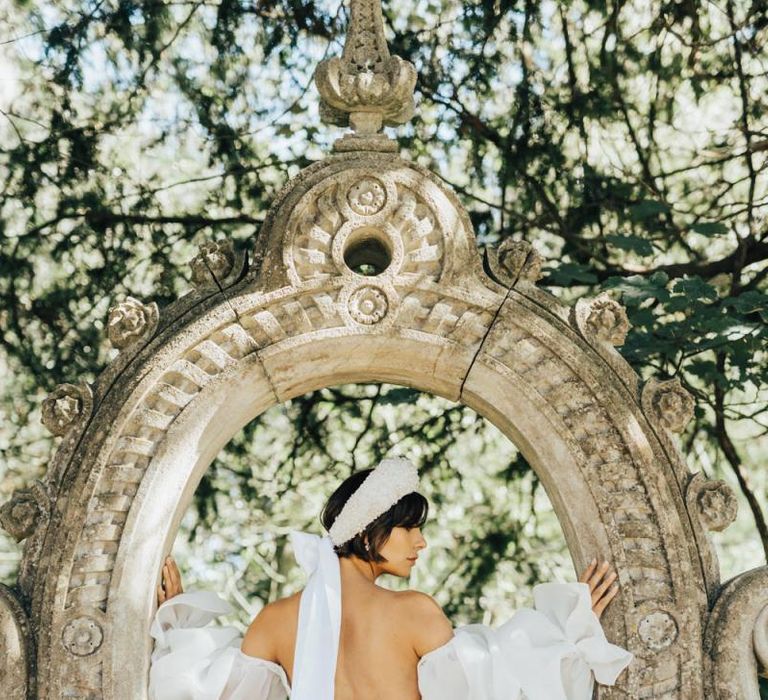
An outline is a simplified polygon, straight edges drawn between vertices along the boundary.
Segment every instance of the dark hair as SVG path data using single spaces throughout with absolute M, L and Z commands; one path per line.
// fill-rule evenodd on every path
M 334 549 L 340 557 L 358 556 L 361 560 L 379 562 L 387 560 L 379 554 L 379 549 L 384 546 L 394 527 L 422 527 L 427 519 L 428 511 L 428 501 L 424 496 L 416 492 L 411 492 L 399 500 L 385 512 L 368 525 L 364 531 L 345 543 Z M 329 530 L 351 496 L 373 470 L 367 469 L 355 473 L 343 481 L 329 498 L 321 514 L 321 521 L 324 528 Z M 365 548 L 366 535 L 370 548 L 368 552 Z

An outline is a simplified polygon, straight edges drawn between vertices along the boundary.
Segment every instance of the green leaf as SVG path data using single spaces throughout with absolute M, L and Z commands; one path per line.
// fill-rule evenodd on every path
M 389 390 L 378 398 L 377 403 L 384 405 L 392 405 L 413 404 L 417 403 L 420 393 L 410 388 L 401 387 Z
M 674 293 L 678 295 L 682 295 L 690 301 L 715 301 L 718 297 L 717 290 L 711 285 L 707 283 L 698 276 L 677 279 L 673 286 Z
M 691 226 L 691 230 L 696 233 L 706 236 L 711 236 L 720 235 L 728 233 L 728 228 L 722 222 L 699 222 Z
M 595 284 L 597 281 L 597 277 L 589 267 L 575 263 L 566 262 L 561 264 L 556 268 L 549 270 L 549 273 L 547 282 L 554 285 L 566 287 L 571 286 L 574 282 L 582 284 Z
M 635 235 L 615 235 L 609 235 L 604 238 L 609 245 L 622 250 L 629 251 L 641 256 L 649 256 L 653 255 L 653 246 L 648 240 Z
M 733 306 L 739 313 L 746 314 L 752 313 L 757 311 L 764 315 L 764 312 L 768 311 L 768 295 L 762 292 L 756 291 L 747 291 L 736 297 L 727 300 L 725 305 Z
M 632 221 L 640 222 L 668 212 L 670 207 L 664 203 L 652 200 L 644 200 L 629 207 L 629 214 Z
M 657 272 L 647 278 L 641 275 L 635 275 L 628 277 L 612 277 L 607 279 L 604 285 L 605 289 L 613 289 L 622 292 L 622 301 L 628 306 L 636 306 L 650 299 L 657 299 L 661 301 L 667 301 L 670 296 L 669 292 L 666 288 L 667 275 L 661 272 Z

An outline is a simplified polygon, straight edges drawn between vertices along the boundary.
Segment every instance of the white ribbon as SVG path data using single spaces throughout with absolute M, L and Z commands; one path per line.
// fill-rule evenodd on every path
M 299 617 L 292 678 L 291 700 L 333 700 L 341 621 L 341 588 L 339 559 L 334 550 L 330 538 L 292 530 L 290 537 L 296 559 L 309 577 L 300 599 Z

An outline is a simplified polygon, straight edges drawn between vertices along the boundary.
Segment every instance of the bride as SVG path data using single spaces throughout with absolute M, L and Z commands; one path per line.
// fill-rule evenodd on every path
M 232 628 L 206 625 L 219 615 L 232 612 L 228 605 L 212 592 L 183 592 L 178 567 L 168 556 L 157 593 L 159 606 L 150 630 L 155 642 L 148 689 L 152 700 L 331 700 L 589 700 L 595 680 L 611 686 L 633 657 L 628 651 L 607 642 L 598 618 L 617 593 L 616 575 L 605 562 L 592 561 L 576 583 L 548 583 L 534 587 L 535 610 L 522 609 L 497 629 L 475 624 L 454 629 L 437 603 L 428 595 L 414 591 L 389 591 L 374 583 L 382 573 L 407 578 L 427 544 L 421 532 L 429 506 L 418 490 L 417 470 L 407 459 L 384 459 L 376 468 L 357 472 L 343 482 L 328 500 L 321 516 L 326 538 L 294 531 L 290 536 L 296 558 L 309 577 L 302 592 L 264 606 L 242 637 Z

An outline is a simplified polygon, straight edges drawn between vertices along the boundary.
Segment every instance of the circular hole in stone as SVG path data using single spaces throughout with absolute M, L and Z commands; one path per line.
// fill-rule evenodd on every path
M 392 262 L 392 254 L 389 244 L 379 231 L 368 229 L 362 229 L 353 233 L 346 242 L 343 255 L 345 263 L 349 269 L 358 274 L 365 276 L 376 276 L 384 272 Z

